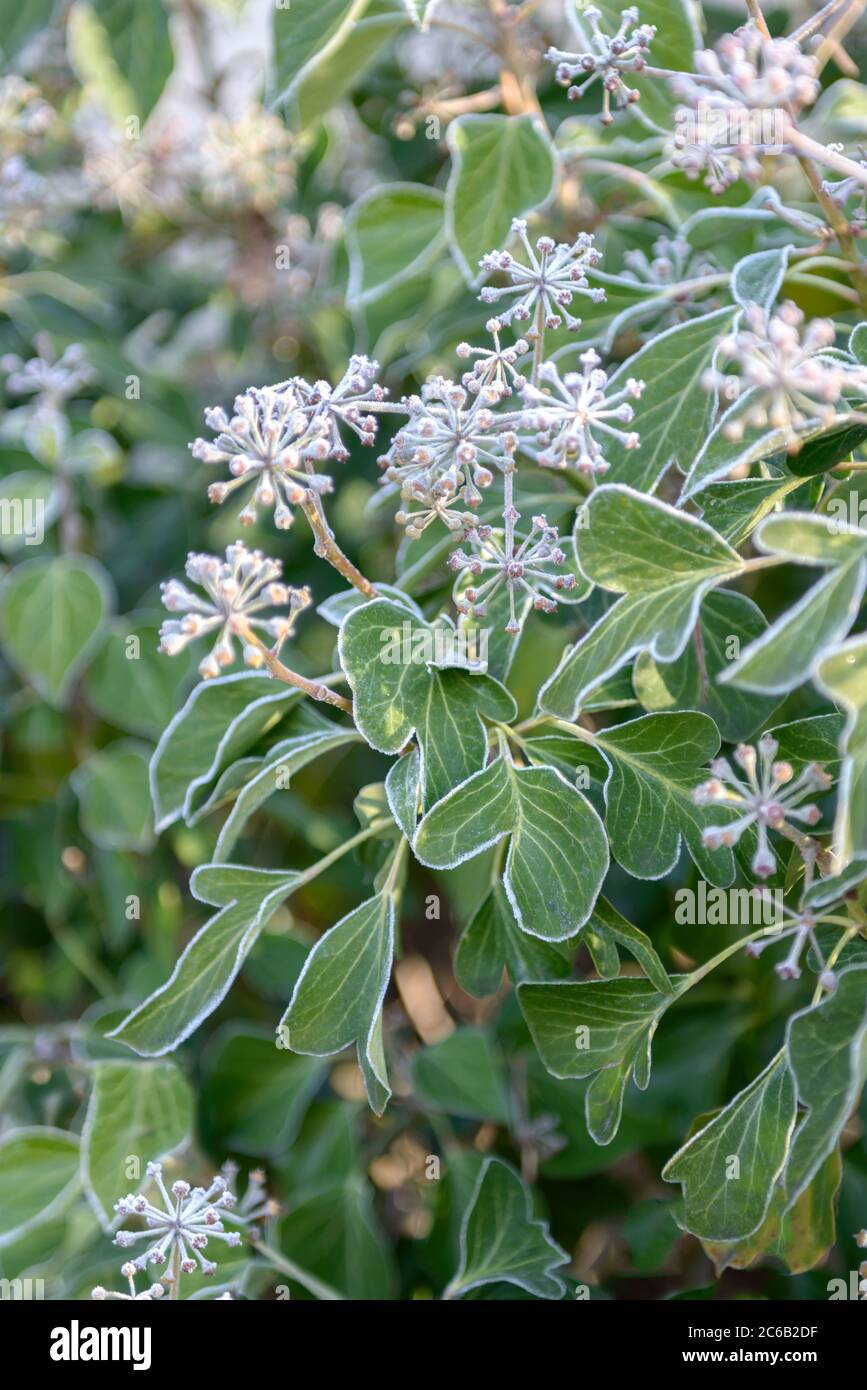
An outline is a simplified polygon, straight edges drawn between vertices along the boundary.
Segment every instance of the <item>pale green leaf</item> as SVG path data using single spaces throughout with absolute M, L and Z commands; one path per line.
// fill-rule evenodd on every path
M 787 1157 L 797 1111 L 795 1084 L 783 1054 L 777 1055 L 763 1072 L 685 1143 L 663 1168 L 662 1179 L 683 1184 L 687 1228 L 702 1240 L 726 1242 L 739 1241 L 754 1233 L 763 1223 Z
M 454 665 L 433 665 L 437 629 L 418 620 L 389 600 L 377 599 L 351 613 L 340 630 L 339 656 L 352 690 L 356 725 L 372 747 L 386 753 L 399 753 L 416 733 L 420 747 L 425 805 L 430 805 L 484 764 L 488 740 L 482 716 L 507 721 L 515 716 L 514 700 L 501 684 L 489 676 Z
M 10 1244 L 34 1228 L 50 1222 L 70 1204 L 79 1188 L 79 1140 L 77 1135 L 53 1128 L 35 1127 L 8 1130 L 0 1139 L 0 1248 Z
M 480 1171 L 470 1203 L 465 1213 L 460 1236 L 460 1266 L 444 1297 L 455 1298 L 483 1285 L 506 1282 L 540 1298 L 553 1300 L 563 1298 L 565 1283 L 554 1271 L 568 1261 L 568 1256 L 551 1238 L 547 1223 L 534 1218 L 531 1195 L 515 1172 L 499 1158 L 488 1158 Z
M 422 185 L 393 183 L 384 188 L 374 188 L 360 198 L 347 213 L 345 231 L 350 263 L 350 277 L 346 300 L 352 308 L 372 301 L 426 268 L 444 246 L 444 196 L 440 190 Z
M 478 264 L 483 254 L 505 247 L 513 218 L 521 217 L 547 201 L 555 187 L 556 163 L 546 127 L 532 115 L 470 114 L 452 119 L 446 136 L 453 161 L 446 194 L 446 228 L 452 252 L 469 285 L 480 283 Z
M 608 867 L 608 846 L 600 820 L 589 802 L 552 767 L 518 768 L 504 755 L 454 789 L 428 812 L 420 823 L 413 846 L 417 859 L 434 868 L 453 868 L 509 835 L 509 846 L 503 876 L 503 885 L 519 925 L 533 936 L 552 941 L 566 940 L 577 932 L 591 912 Z
M 564 978 L 570 974 L 571 964 L 568 955 L 554 945 L 531 936 L 519 928 L 502 885 L 495 884 L 463 932 L 454 956 L 454 969 L 457 980 L 467 992 L 478 997 L 494 994 L 501 986 L 505 968 L 513 984 L 526 980 L 540 980 Z
M 509 1123 L 511 1111 L 505 1071 L 501 1055 L 485 1032 L 462 1027 L 440 1042 L 418 1050 L 413 1059 L 412 1072 L 416 1092 L 422 1104 L 455 1116 L 488 1120 L 505 1126 Z
M 844 758 L 838 789 L 838 806 L 834 832 L 834 847 L 842 862 L 847 862 L 867 845 L 867 638 L 859 636 L 849 640 L 819 664 L 816 674 L 817 684 L 846 710 L 846 725 L 842 747 Z
M 217 1006 L 225 996 L 259 934 L 277 907 L 290 895 L 303 876 L 290 870 L 276 871 L 217 864 L 199 867 L 191 877 L 190 888 L 196 899 L 221 909 L 202 926 L 183 951 L 169 979 L 123 1020 L 108 1036 L 125 1043 L 142 1056 L 159 1056 L 176 1048 Z
M 190 816 L 194 794 L 250 748 L 267 729 L 277 723 L 291 705 L 299 700 L 299 693 L 286 685 L 275 683 L 267 674 L 244 671 L 198 684 L 182 708 L 167 727 L 154 753 L 150 768 L 151 790 L 158 834 L 182 816 Z
M 148 779 L 150 747 L 132 740 L 118 740 L 83 760 L 72 774 L 70 780 L 79 803 L 79 818 L 82 830 L 95 845 L 108 850 L 129 850 L 144 853 L 154 844 L 153 821 Z
M 81 1157 L 82 1180 L 91 1206 L 103 1227 L 109 1230 L 115 1219 L 114 1204 L 117 1199 L 140 1188 L 148 1161 L 156 1161 L 185 1145 L 193 1128 L 193 1096 L 190 1086 L 174 1062 L 117 1061 L 107 1060 L 91 1064 L 92 1087 L 82 1136 Z M 139 1159 L 140 1181 L 131 1180 L 128 1166 L 131 1155 Z
M 355 1042 L 372 1109 L 381 1114 L 391 1094 L 382 1050 L 381 1010 L 391 971 L 394 934 L 394 901 L 391 892 L 381 892 L 352 911 L 322 936 L 308 956 L 280 1026 L 280 1036 L 292 1051 L 321 1057 L 336 1054 Z
M 790 1018 L 787 1030 L 786 1055 L 795 1080 L 798 1100 L 807 1110 L 793 1138 L 784 1181 L 790 1204 L 802 1194 L 836 1145 L 844 1125 L 857 1106 L 867 1073 L 867 964 L 851 965 L 839 972 L 836 989 L 817 1004 L 805 1008 Z
M 10 661 L 44 698 L 57 708 L 65 705 L 75 678 L 87 663 L 113 601 L 110 580 L 101 567 L 89 557 L 66 555 L 50 559 L 28 560 L 16 567 L 6 578 L 0 590 L 0 640 Z

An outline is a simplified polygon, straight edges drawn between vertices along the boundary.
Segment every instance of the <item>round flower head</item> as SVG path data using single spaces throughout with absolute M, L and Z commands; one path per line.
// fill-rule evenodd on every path
M 295 589 L 280 583 L 281 566 L 278 561 L 266 558 L 260 550 L 250 551 L 240 541 L 228 546 L 224 563 L 214 556 L 190 553 L 186 566 L 187 577 L 203 589 L 207 597 L 203 598 L 175 579 L 162 585 L 163 604 L 171 613 L 184 613 L 181 619 L 166 619 L 160 629 L 161 649 L 169 655 L 176 655 L 199 637 L 216 633 L 216 640 L 210 653 L 198 666 L 204 680 L 215 677 L 235 660 L 235 637 L 240 640 L 245 664 L 257 668 L 264 664 L 264 651 L 253 630 L 258 629 L 272 638 L 277 651 L 293 630 L 298 613 L 311 604 L 309 589 Z M 260 616 L 265 608 L 288 607 L 286 616 L 266 618 Z
M 795 454 L 801 447 L 800 433 L 810 425 L 831 423 L 836 415 L 836 406 L 849 378 L 844 364 L 822 353 L 834 343 L 834 327 L 829 320 L 815 319 L 801 332 L 805 314 L 795 305 L 786 301 L 775 314 L 767 314 L 758 304 L 744 310 L 741 327 L 720 342 L 719 356 L 737 365 L 738 375 L 733 377 L 714 368 L 705 373 L 702 384 L 708 389 L 720 389 L 725 398 L 736 399 L 743 391 L 752 390 L 749 405 L 724 427 L 727 438 L 740 439 L 748 427 L 781 430 L 785 435 L 788 451 Z
M 639 324 L 644 332 L 652 324 L 656 333 L 716 307 L 716 303 L 698 299 L 688 283 L 720 270 L 709 255 L 694 249 L 684 237 L 662 235 L 654 242 L 649 255 L 639 248 L 633 248 L 623 253 L 623 277 L 660 292 L 677 287 L 677 293 L 667 294 L 657 293 L 649 297 L 646 308 L 640 305 L 629 313 L 629 324 Z
M 403 404 L 410 418 L 395 435 L 388 452 L 378 460 L 386 481 L 399 485 L 403 501 L 425 501 L 448 506 L 458 498 L 471 508 L 479 506 L 483 490 L 492 484 L 494 469 L 508 466 L 518 442 L 509 424 L 491 410 L 499 398 L 493 386 L 486 386 L 472 396 L 466 388 L 440 376 L 425 383 L 420 395 L 407 398 Z
M 469 576 L 470 584 L 462 587 L 455 600 L 459 612 L 478 618 L 486 616 L 488 602 L 505 586 L 509 602 L 509 617 L 504 631 L 515 636 L 521 628 L 515 599 L 530 599 L 536 610 L 551 614 L 557 607 L 555 595 L 569 592 L 577 583 L 574 575 L 556 573 L 566 560 L 566 555 L 560 548 L 557 528 L 549 526 L 544 515 L 532 517 L 532 531 L 523 539 L 515 537 L 512 529 L 519 518 L 517 510 L 507 508 L 504 518 L 507 528 L 505 538 L 488 526 L 477 527 L 465 537 L 474 548 L 470 554 L 461 549 L 452 553 L 448 564 L 453 571 Z
M 238 516 L 243 525 L 255 523 L 260 505 L 272 509 L 277 528 L 288 529 L 293 521 L 293 507 L 302 504 L 310 493 L 320 496 L 333 490 L 331 477 L 315 472 L 316 466 L 330 459 L 345 462 L 350 455 L 341 438 L 340 426 L 347 426 L 367 446 L 375 441 L 377 422 L 372 410 L 385 408 L 385 390 L 373 382 L 379 365 L 364 356 L 353 356 L 340 382 L 334 387 L 323 380 L 312 384 L 298 376 L 273 387 L 251 388 L 236 398 L 231 419 L 220 406 L 205 411 L 205 422 L 218 434 L 213 442 L 198 438 L 189 446 L 194 457 L 208 464 L 227 465 L 233 478 L 210 485 L 208 492 L 211 502 L 220 503 L 238 489 L 252 485 L 250 496 Z
M 640 397 L 645 383 L 632 378 L 619 390 L 607 395 L 608 377 L 599 365 L 601 359 L 592 348 L 581 354 L 582 373 L 570 372 L 562 376 L 554 363 L 543 363 L 538 376 L 553 388 L 550 394 L 530 385 L 524 388 L 523 395 L 526 407 L 524 422 L 536 431 L 537 461 L 541 466 L 556 468 L 577 467 L 582 473 L 603 473 L 609 466 L 596 433 L 616 439 L 627 449 L 637 448 L 641 442 L 637 433 L 619 428 L 618 424 L 629 424 L 635 414 L 628 400 Z
M 777 862 L 768 837 L 768 829 L 778 830 L 794 821 L 812 827 L 820 820 L 820 809 L 814 804 L 803 805 L 804 798 L 817 791 L 828 791 L 832 780 L 822 767 L 810 763 L 796 778 L 791 763 L 776 760 L 779 744 L 771 735 L 764 735 L 756 747 L 742 744 L 735 751 L 735 761 L 745 774 L 741 777 L 724 757 L 710 763 L 712 777 L 693 791 L 693 799 L 698 806 L 716 805 L 725 806 L 739 812 L 737 818 L 727 823 L 706 828 L 702 839 L 709 849 L 735 845 L 748 827 L 755 826 L 759 843 L 752 862 L 753 871 L 759 878 L 767 878 L 775 871 Z
M 503 272 L 511 282 L 506 287 L 484 286 L 478 296 L 484 304 L 496 304 L 505 297 L 514 297 L 513 302 L 496 312 L 500 325 L 530 321 L 533 326 L 525 335 L 530 338 L 536 336 L 536 321 L 539 314 L 546 326 L 553 329 L 559 327 L 563 317 L 570 331 L 580 328 L 581 320 L 571 315 L 569 308 L 576 293 L 586 295 L 596 304 L 605 301 L 605 291 L 601 288 L 590 288 L 586 273 L 598 265 L 602 255 L 594 248 L 592 235 L 583 232 L 572 244 L 556 244 L 551 237 L 539 237 L 534 250 L 528 239 L 526 221 L 515 218 L 511 230 L 517 234 L 525 252 L 527 264 L 523 264 L 507 251 L 492 251 L 481 258 L 480 266 L 486 273 Z
M 530 345 L 523 339 L 518 339 L 512 347 L 502 347 L 500 337 L 503 324 L 496 317 L 487 321 L 486 327 L 493 340 L 493 348 L 474 347 L 465 342 L 458 344 L 456 352 L 460 359 L 477 358 L 471 370 L 463 375 L 462 382 L 472 394 L 492 390 L 500 397 L 512 394 L 513 388 L 519 389 L 525 385 L 525 379 L 516 368 L 517 360 L 528 353 Z
M 200 174 L 204 199 L 213 206 L 229 208 L 236 212 L 248 207 L 261 214 L 268 213 L 289 197 L 293 190 L 294 161 L 292 155 L 292 136 L 281 119 L 252 104 L 236 122 L 219 113 L 212 115 L 208 121 L 202 145 Z
M 805 947 L 809 946 L 817 959 L 819 970 L 819 985 L 829 994 L 836 988 L 837 978 L 833 970 L 827 968 L 816 934 L 817 919 L 813 913 L 803 908 L 795 910 L 783 904 L 779 907 L 783 918 L 769 936 L 750 942 L 746 947 L 746 954 L 757 959 L 767 947 L 785 940 L 790 941 L 790 948 L 786 958 L 775 965 L 775 972 L 781 980 L 798 980 L 801 976 L 801 961 Z M 769 897 L 770 889 L 764 888 L 752 890 L 761 897 Z
M 33 339 L 38 355 L 26 360 L 10 353 L 0 359 L 0 369 L 7 374 L 7 389 L 17 395 L 32 395 L 36 410 L 62 411 L 67 401 L 96 379 L 96 373 L 86 360 L 84 350 L 79 344 L 71 344 L 57 357 L 50 336 L 42 332 Z
M 114 1243 L 121 1249 L 129 1249 L 140 1242 L 146 1242 L 144 1253 L 131 1262 L 139 1272 L 149 1265 L 167 1268 L 167 1274 L 172 1276 L 175 1266 L 181 1275 L 199 1270 L 206 1275 L 215 1273 L 217 1265 L 202 1254 L 212 1239 L 234 1248 L 242 1243 L 239 1231 L 226 1231 L 224 1221 L 229 1218 L 236 1201 L 224 1176 L 215 1177 L 209 1188 L 193 1187 L 184 1180 L 174 1181 L 170 1193 L 164 1182 L 161 1163 L 149 1163 L 146 1171 L 156 1187 L 162 1207 L 151 1201 L 143 1194 L 131 1194 L 118 1200 L 114 1209 L 120 1217 L 139 1216 L 145 1221 L 145 1229 L 136 1231 L 118 1230 Z
M 795 114 L 815 101 L 820 91 L 815 58 L 803 53 L 797 43 L 787 38 L 768 38 L 751 22 L 731 33 L 724 34 L 713 49 L 701 50 L 694 59 L 699 80 L 686 73 L 673 79 L 674 91 L 692 105 L 711 102 L 755 110 L 768 109 Z
M 584 9 L 579 16 L 591 26 L 591 51 L 571 53 L 551 47 L 546 54 L 547 60 L 557 64 L 556 78 L 567 90 L 569 100 L 579 100 L 597 80 L 601 81 L 603 92 L 602 124 L 612 123 L 611 100 L 613 96 L 615 109 L 622 109 L 639 100 L 640 92 L 625 81 L 624 75 L 643 72 L 650 45 L 656 33 L 655 26 L 644 24 L 636 27 L 640 14 L 635 6 L 622 10 L 620 26 L 613 35 L 606 34 L 600 27 L 601 12 L 595 8 Z

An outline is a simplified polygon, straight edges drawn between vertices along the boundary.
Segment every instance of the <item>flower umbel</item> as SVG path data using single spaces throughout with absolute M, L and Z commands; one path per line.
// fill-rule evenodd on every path
M 192 1274 L 198 1267 L 206 1276 L 215 1273 L 217 1265 L 202 1254 L 212 1239 L 220 1241 L 232 1248 L 241 1245 L 241 1234 L 237 1231 L 226 1231 L 224 1223 L 236 1202 L 225 1176 L 216 1176 L 209 1188 L 193 1187 L 184 1180 L 175 1181 L 169 1192 L 163 1179 L 161 1163 L 148 1163 L 146 1172 L 154 1181 L 163 1204 L 162 1209 L 143 1195 L 127 1195 L 114 1205 L 119 1217 L 141 1216 L 147 1225 L 140 1231 L 118 1230 L 114 1243 L 121 1249 L 128 1249 L 140 1241 L 148 1242 L 145 1252 L 133 1262 L 137 1270 L 144 1270 L 148 1264 L 158 1266 L 168 1265 L 170 1274 L 176 1261 L 179 1273 Z
M 601 12 L 595 8 L 588 8 L 580 15 L 591 27 L 593 51 L 573 53 L 551 47 L 546 54 L 547 60 L 557 64 L 556 80 L 567 89 L 569 100 L 579 100 L 597 80 L 601 80 L 603 89 L 602 125 L 612 123 L 611 100 L 613 96 L 616 109 L 623 109 L 640 100 L 640 92 L 626 83 L 623 74 L 640 73 L 645 67 L 649 46 L 656 33 L 655 26 L 645 24 L 630 28 L 638 24 L 639 12 L 635 6 L 622 10 L 620 26 L 613 35 L 606 34 L 600 27 Z
M 497 393 L 498 397 L 511 395 L 513 388 L 520 389 L 525 383 L 525 379 L 518 371 L 516 366 L 517 360 L 529 351 L 529 344 L 523 339 L 518 339 L 512 347 L 503 347 L 500 342 L 500 334 L 503 324 L 498 318 L 490 318 L 485 325 L 493 340 L 493 348 L 474 347 L 464 341 L 457 345 L 457 356 L 463 359 L 477 358 L 471 370 L 463 375 L 462 382 L 473 395 L 489 388 Z
M 537 461 L 543 467 L 558 468 L 575 467 L 582 473 L 603 473 L 610 467 L 594 430 L 617 440 L 627 449 L 639 448 L 640 440 L 637 432 L 620 429 L 617 424 L 630 424 L 635 414 L 628 400 L 640 398 L 645 383 L 631 377 L 622 389 L 607 395 L 608 375 L 599 365 L 601 359 L 592 348 L 581 354 L 582 372 L 569 372 L 562 376 L 554 362 L 543 363 L 538 376 L 554 389 L 550 394 L 530 385 L 524 388 L 523 395 L 527 408 L 525 422 L 536 431 Z
M 13 394 L 34 396 L 34 409 L 46 411 L 62 411 L 67 401 L 95 380 L 96 374 L 86 359 L 84 350 L 79 344 L 71 344 L 58 356 L 55 352 L 50 336 L 41 332 L 33 339 L 38 355 L 26 360 L 9 353 L 0 360 L 0 369 L 7 373 L 7 387 Z
M 836 406 L 849 378 L 843 363 L 821 354 L 834 343 L 834 327 L 830 320 L 814 318 L 802 332 L 804 312 L 792 302 L 784 302 L 776 314 L 768 314 L 755 303 L 744 310 L 741 328 L 721 340 L 720 353 L 724 358 L 737 364 L 739 375 L 734 377 L 712 368 L 704 374 L 703 385 L 708 389 L 719 389 L 728 400 L 738 399 L 740 392 L 752 389 L 755 393 L 748 407 L 725 425 L 726 437 L 739 441 L 748 427 L 780 429 L 785 435 L 788 452 L 793 454 L 801 450 L 801 432 L 813 423 L 830 424 L 836 416 Z
M 813 792 L 828 791 L 832 780 L 826 771 L 816 764 L 808 764 L 796 778 L 791 763 L 775 760 L 780 745 L 767 733 L 759 741 L 757 749 L 751 745 L 742 744 L 737 747 L 734 758 L 744 775 L 740 777 L 726 758 L 715 759 L 710 765 L 713 777 L 694 790 L 693 799 L 698 806 L 725 805 L 742 813 L 730 823 L 706 828 L 703 833 L 704 844 L 710 849 L 735 845 L 747 828 L 755 826 L 759 845 L 752 859 L 753 873 L 765 879 L 775 871 L 778 862 L 767 837 L 769 829 L 779 830 L 793 820 L 812 827 L 818 823 L 821 813 L 815 804 L 801 804 Z
M 128 1280 L 129 1292 L 108 1291 L 102 1286 L 95 1286 L 91 1293 L 91 1299 L 98 1301 L 111 1300 L 134 1301 L 153 1301 L 162 1298 L 166 1292 L 166 1286 L 162 1283 L 155 1283 L 140 1292 L 136 1292 L 135 1279 L 142 1271 L 137 1263 L 130 1261 L 121 1265 L 121 1274 Z
M 163 604 L 171 612 L 182 612 L 185 617 L 165 620 L 160 630 L 161 650 L 175 656 L 197 638 L 216 632 L 217 639 L 211 652 L 197 668 L 204 679 L 214 678 L 235 660 L 234 638 L 240 638 L 245 663 L 255 668 L 264 665 L 264 652 L 253 631 L 258 628 L 272 638 L 277 651 L 293 630 L 299 612 L 311 604 L 311 596 L 308 588 L 296 589 L 278 582 L 282 571 L 280 562 L 265 557 L 260 550 L 249 551 L 239 540 L 227 548 L 225 562 L 211 555 L 190 553 L 185 572 L 191 581 L 204 589 L 208 598 L 202 598 L 174 579 L 162 585 Z M 266 619 L 256 615 L 273 606 L 288 607 L 288 615 Z
M 459 612 L 478 618 L 486 616 L 488 602 L 505 585 L 509 599 L 509 618 L 504 630 L 512 636 L 520 632 L 521 622 L 516 611 L 516 596 L 530 598 L 535 609 L 547 613 L 556 612 L 557 604 L 552 594 L 570 591 L 577 583 L 575 575 L 555 573 L 565 563 L 566 555 L 560 548 L 557 528 L 549 526 L 544 515 L 532 517 L 532 531 L 522 540 L 512 535 L 512 527 L 520 519 L 514 508 L 508 509 L 505 515 L 507 530 L 505 538 L 488 526 L 478 527 L 466 536 L 476 553 L 468 553 L 460 549 L 450 554 L 449 565 L 453 571 L 469 573 L 474 582 L 479 577 L 483 582 L 465 587 L 455 600 Z
M 543 236 L 537 239 L 535 251 L 528 240 L 526 220 L 514 219 L 511 230 L 518 235 L 526 255 L 527 265 L 517 261 L 509 251 L 492 251 L 481 258 L 480 265 L 486 273 L 504 272 L 512 283 L 503 287 L 484 286 L 478 298 L 485 304 L 496 304 L 505 296 L 516 296 L 513 303 L 496 312 L 500 325 L 533 320 L 534 327 L 527 331 L 527 338 L 538 337 L 534 322 L 539 314 L 546 327 L 554 329 L 561 325 L 561 312 L 570 331 L 580 328 L 581 320 L 571 315 L 568 308 L 576 293 L 586 295 L 596 304 L 605 301 L 605 289 L 589 287 L 587 272 L 598 265 L 602 255 L 595 249 L 591 234 L 581 233 L 574 243 L 555 243 L 551 237 Z

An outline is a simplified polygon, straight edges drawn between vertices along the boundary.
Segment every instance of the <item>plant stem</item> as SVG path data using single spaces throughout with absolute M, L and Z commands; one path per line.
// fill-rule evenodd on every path
M 253 1248 L 275 1269 L 294 1280 L 321 1301 L 345 1301 L 344 1296 L 332 1287 L 263 1242 L 253 1242 Z
M 351 701 L 331 690 L 322 682 L 311 680 L 290 669 L 282 663 L 274 650 L 268 648 L 258 637 L 247 624 L 240 630 L 244 640 L 257 648 L 262 654 L 265 665 L 272 676 L 300 690 L 315 700 L 326 703 L 352 714 L 353 706 Z
M 314 553 L 328 562 L 352 585 L 369 599 L 377 598 L 378 594 L 375 588 L 349 559 L 339 546 L 327 522 L 320 498 L 311 488 L 302 504 L 302 508 L 314 534 Z

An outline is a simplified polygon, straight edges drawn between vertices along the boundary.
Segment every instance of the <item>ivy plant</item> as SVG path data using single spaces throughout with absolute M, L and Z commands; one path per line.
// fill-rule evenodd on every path
M 856 148 L 867 118 L 857 42 L 833 2 L 805 18 L 748 4 L 738 28 L 709 4 L 382 3 L 298 1 L 269 13 L 268 53 L 243 116 L 232 110 L 215 14 L 193 0 L 173 31 L 164 8 L 90 2 L 43 16 L 54 49 L 14 13 L 2 51 L 3 179 L 14 183 L 2 270 L 6 324 L 3 514 L 44 528 L 5 537 L 0 622 L 13 758 L 9 792 L 27 807 L 14 897 L 39 920 L 66 982 L 34 985 L 13 948 L 22 1003 L 0 1030 L 13 1123 L 0 1133 L 0 1265 L 5 1276 L 40 1269 L 58 1225 L 67 1232 L 51 1273 L 66 1297 L 267 1297 L 276 1284 L 297 1298 L 592 1298 L 650 1272 L 689 1294 L 688 1261 L 700 1250 L 707 1282 L 751 1266 L 782 1296 L 826 1296 L 826 1261 L 853 1263 L 855 1207 L 867 1191 L 861 1095 L 867 1071 L 867 492 L 867 264 L 863 256 L 867 164 Z M 587 1256 L 597 1181 L 642 1152 L 642 1197 L 605 1211 L 629 1255 L 622 1266 Z M 194 132 L 171 124 L 172 68 L 182 53 L 195 59 L 206 112 L 201 161 Z M 116 279 L 85 254 L 91 233 L 120 267 Z M 183 284 L 188 255 L 229 257 Z M 106 1237 L 127 1252 L 119 1287 Z M 52 1103 L 32 1095 L 43 1069 Z

